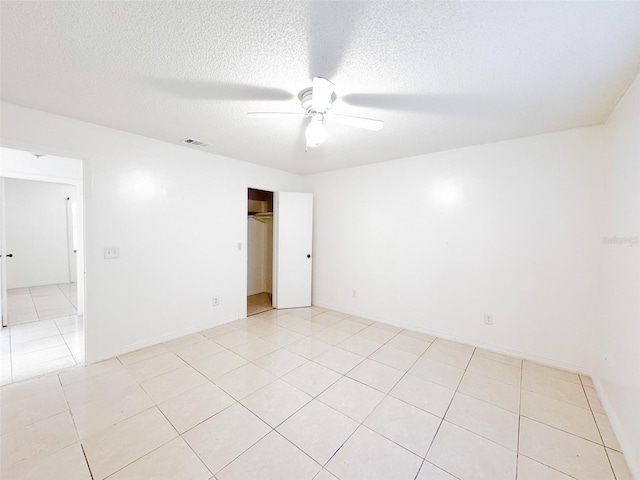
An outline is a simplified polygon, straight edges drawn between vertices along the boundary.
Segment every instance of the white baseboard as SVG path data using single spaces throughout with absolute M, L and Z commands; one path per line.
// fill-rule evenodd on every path
M 118 349 L 94 353 L 88 352 L 86 363 L 87 365 L 112 358 L 144 348 L 172 340 L 231 322 L 238 319 L 234 318 L 227 321 L 215 323 L 204 323 L 196 325 L 186 329 L 176 331 L 141 341 L 129 344 Z
M 314 301 L 314 305 L 320 307 L 329 309 L 377 321 L 395 326 L 445 339 L 454 341 L 485 349 L 523 359 L 529 360 L 557 368 L 583 374 L 590 375 L 590 371 L 587 367 L 564 362 L 530 353 L 521 351 L 498 345 L 482 342 L 466 337 L 452 334 L 447 332 L 430 329 L 426 329 L 415 325 L 403 323 L 391 318 L 374 316 L 342 307 Z
M 610 401 L 602 383 L 598 376 L 592 375 L 593 384 L 603 406 L 613 430 L 619 443 L 630 471 L 634 479 L 640 479 L 640 460 L 635 454 L 633 446 L 629 440 L 623 427 L 624 423 L 620 419 L 616 413 Z

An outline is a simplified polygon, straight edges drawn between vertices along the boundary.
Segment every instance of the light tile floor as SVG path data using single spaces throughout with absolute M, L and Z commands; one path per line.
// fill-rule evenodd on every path
M 71 315 L 62 317 L 4 327 L 0 329 L 0 385 L 5 385 L 77 365 L 84 365 L 84 332 L 82 316 Z
M 67 283 L 65 284 L 51 285 L 23 288 L 11 289 L 7 290 L 7 317 L 9 326 L 77 314 L 77 283 Z
M 267 293 L 258 293 L 260 294 L 251 295 L 247 297 L 247 315 L 250 316 L 267 311 L 273 309 L 272 302 L 272 298 L 271 294 Z
M 81 367 L 0 388 L 0 477 L 15 479 L 137 479 L 160 478 L 185 479 L 298 479 L 489 480 L 632 479 L 619 446 L 589 378 L 461 344 L 343 314 L 313 307 L 284 311 L 273 310 L 86 367 Z

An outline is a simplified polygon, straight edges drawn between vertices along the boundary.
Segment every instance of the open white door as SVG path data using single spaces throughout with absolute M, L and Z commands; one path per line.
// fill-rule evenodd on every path
M 6 298 L 7 294 L 6 281 L 5 232 L 6 231 L 4 221 L 4 178 L 0 176 L 0 309 L 1 325 L 2 327 L 7 326 L 8 319 L 7 316 L 7 305 Z
M 305 307 L 311 306 L 312 252 L 313 196 L 309 193 L 275 192 L 274 203 L 274 277 L 273 306 L 280 309 L 284 308 Z

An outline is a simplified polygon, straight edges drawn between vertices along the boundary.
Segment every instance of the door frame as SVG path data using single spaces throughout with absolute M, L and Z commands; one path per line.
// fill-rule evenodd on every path
M 86 288 L 85 283 L 85 220 L 84 215 L 85 201 L 84 180 L 85 164 L 81 158 L 63 157 L 81 162 L 82 174 L 79 178 L 51 176 L 45 173 L 39 173 L 11 170 L 5 167 L 0 168 L 0 178 L 3 182 L 1 207 L 3 211 L 0 217 L 1 225 L 0 252 L 6 245 L 4 206 L 4 178 L 48 182 L 76 186 L 78 230 L 78 246 L 76 271 L 78 296 L 78 303 L 77 307 L 78 315 L 83 315 L 84 327 L 85 363 L 88 356 L 86 349 L 87 317 L 85 309 Z M 7 293 L 6 272 L 6 259 L 4 255 L 0 258 L 0 274 L 2 278 L 0 295 L 2 299 L 2 326 L 7 326 L 6 304 Z M 34 155 L 24 150 L 0 145 L 3 149 L 14 150 L 19 154 Z M 53 154 L 50 156 L 62 157 Z
M 253 184 L 247 184 L 245 190 L 245 205 L 244 214 L 246 218 L 248 210 L 248 193 L 249 189 L 258 190 L 272 193 L 274 202 L 273 206 L 274 214 L 274 229 L 272 232 L 272 289 L 272 307 L 277 310 L 277 307 L 274 302 L 277 286 L 277 269 L 275 264 L 277 252 L 277 248 L 275 232 L 275 219 L 276 211 L 275 200 L 278 189 L 269 186 Z M 244 275 L 245 279 L 244 284 L 244 298 L 248 298 L 248 254 L 249 234 L 247 221 L 245 224 L 245 237 L 244 254 L 245 258 L 244 267 Z M 243 304 L 244 306 L 243 318 L 247 318 L 247 301 L 245 300 Z

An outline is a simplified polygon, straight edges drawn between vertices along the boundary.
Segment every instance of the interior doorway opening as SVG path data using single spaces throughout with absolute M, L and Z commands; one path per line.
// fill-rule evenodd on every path
M 273 200 L 273 192 L 249 188 L 248 193 L 247 257 L 247 316 L 253 315 L 273 309 L 273 253 L 274 249 Z
M 0 166 L 0 309 L 2 320 L 0 351 L 0 385 L 3 385 L 85 364 L 83 183 L 82 182 L 82 160 L 31 153 L 0 147 L 3 162 Z

